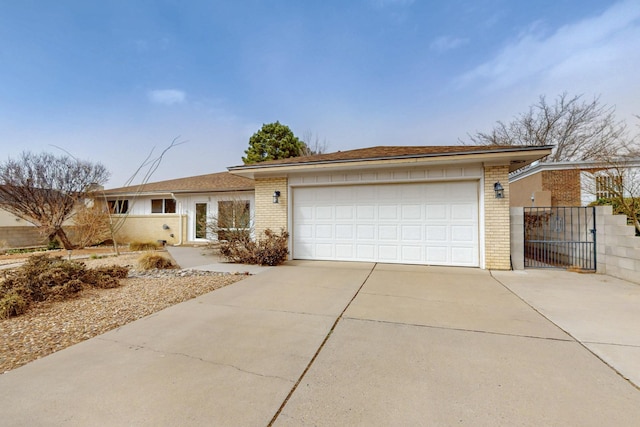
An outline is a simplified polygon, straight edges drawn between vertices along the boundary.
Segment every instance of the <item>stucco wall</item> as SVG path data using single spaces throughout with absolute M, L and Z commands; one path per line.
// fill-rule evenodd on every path
M 134 241 L 138 241 L 142 242 L 151 241 L 166 240 L 168 244 L 174 245 L 180 243 L 180 215 L 176 214 L 160 214 L 156 215 L 130 215 L 125 217 L 123 224 L 116 234 L 116 240 L 120 243 L 128 243 Z M 182 222 L 183 242 L 186 241 L 186 216 L 182 216 Z M 170 228 L 167 229 L 162 228 L 165 224 Z M 118 216 L 113 217 L 118 218 Z
M 535 174 L 521 179 L 514 182 L 510 183 L 510 206 L 515 207 L 527 207 L 532 206 L 531 196 L 534 192 L 542 189 L 542 176 L 539 172 Z
M 288 212 L 287 208 L 289 199 L 288 194 L 288 181 L 286 177 L 273 178 L 255 179 L 255 213 L 255 233 L 257 237 L 262 236 L 264 230 L 268 228 L 274 231 L 278 232 L 282 229 L 287 230 Z M 280 191 L 279 203 L 273 203 L 273 197 L 274 191 Z
M 508 179 L 509 165 L 499 166 L 485 166 L 484 171 L 484 184 L 485 238 L 485 268 L 489 269 L 506 270 L 511 269 L 510 260 L 510 209 L 509 205 L 510 191 Z M 498 181 L 504 186 L 504 198 L 498 200 L 495 196 L 494 183 Z

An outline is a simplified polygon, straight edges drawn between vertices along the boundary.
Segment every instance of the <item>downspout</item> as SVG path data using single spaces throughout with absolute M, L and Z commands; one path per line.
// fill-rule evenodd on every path
M 180 246 L 183 244 L 183 219 L 182 206 L 181 202 L 178 201 L 174 194 L 175 193 L 170 193 L 171 197 L 175 201 L 178 208 L 179 222 L 179 241 L 177 245 Z

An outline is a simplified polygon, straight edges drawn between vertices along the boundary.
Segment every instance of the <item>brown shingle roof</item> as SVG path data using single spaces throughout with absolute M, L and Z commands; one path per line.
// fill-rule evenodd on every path
M 548 146 L 533 147 L 489 145 L 490 146 L 477 146 L 458 145 L 454 146 L 380 146 L 308 156 L 295 157 L 291 158 L 267 161 L 255 164 L 235 166 L 228 169 L 235 170 L 267 167 L 272 166 L 310 164 L 319 163 L 353 161 L 419 157 L 442 156 L 462 154 L 495 152 L 514 151 L 520 151 L 524 149 L 548 149 Z
M 217 191 L 224 192 L 230 191 L 253 190 L 255 187 L 254 180 L 231 174 L 228 171 L 210 174 L 148 183 L 142 186 L 136 185 L 111 189 L 105 191 L 106 195 L 126 193 L 148 193 L 152 192 L 161 193 L 183 193 L 206 192 L 213 192 Z

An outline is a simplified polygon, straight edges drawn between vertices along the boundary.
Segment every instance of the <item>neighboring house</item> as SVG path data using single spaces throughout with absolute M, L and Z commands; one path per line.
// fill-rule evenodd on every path
M 290 232 L 289 248 L 293 259 L 356 261 L 477 267 L 496 269 L 510 269 L 509 174 L 551 153 L 551 147 L 479 146 L 376 147 L 230 167 L 228 171 L 237 176 L 255 180 L 255 228 L 258 235 L 268 228 L 274 230 L 285 229 Z M 499 182 L 504 188 L 500 198 L 495 190 Z
M 254 181 L 225 172 L 217 173 L 111 189 L 104 191 L 104 197 L 116 221 L 122 221 L 122 225 L 117 234 L 117 240 L 121 242 L 142 241 L 163 241 L 169 244 L 178 245 L 186 243 L 205 242 L 216 238 L 205 224 L 216 220 L 221 215 L 230 219 L 229 227 L 249 229 L 254 209 Z
M 511 207 L 518 207 L 577 206 L 586 206 L 600 198 L 608 198 L 612 196 L 612 188 L 619 187 L 623 184 L 623 180 L 638 180 L 640 176 L 640 157 L 617 164 L 613 167 L 604 163 L 595 161 L 538 163 L 528 168 L 522 169 L 510 175 L 509 179 L 511 191 Z M 625 185 L 633 183 L 625 181 Z

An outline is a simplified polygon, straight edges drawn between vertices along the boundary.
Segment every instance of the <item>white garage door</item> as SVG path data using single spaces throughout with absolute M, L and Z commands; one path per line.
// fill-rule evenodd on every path
M 478 182 L 462 182 L 368 185 L 320 187 L 302 187 L 293 189 L 293 258 L 298 259 L 358 261 L 370 261 L 392 263 L 468 266 L 479 266 L 478 209 Z

